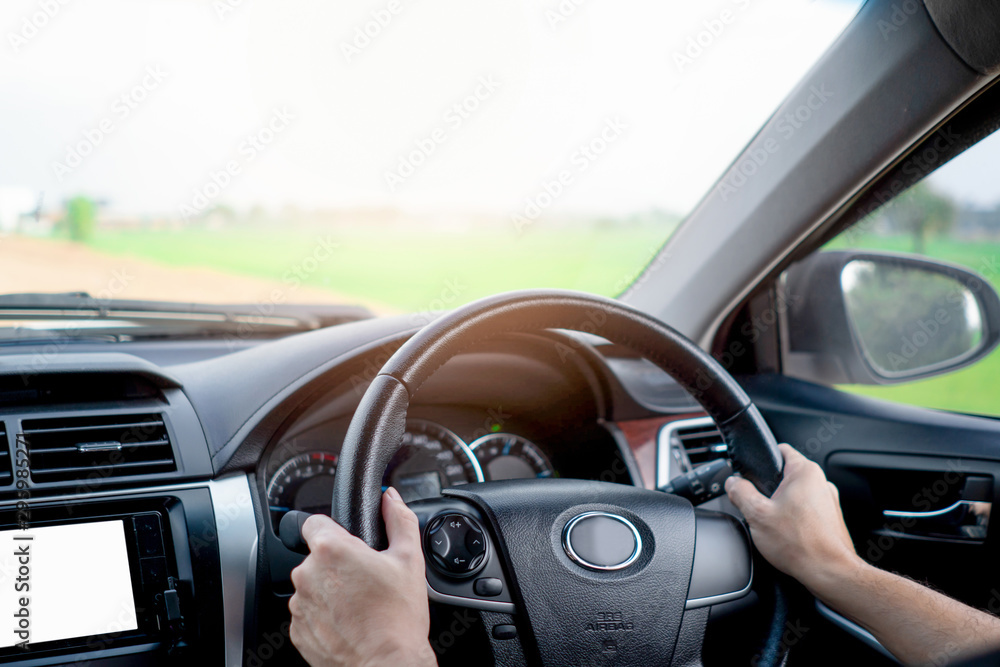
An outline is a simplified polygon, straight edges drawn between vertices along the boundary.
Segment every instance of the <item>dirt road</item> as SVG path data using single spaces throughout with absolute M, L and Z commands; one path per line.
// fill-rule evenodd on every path
M 76 243 L 12 236 L 0 237 L 0 294 L 27 292 L 86 292 L 99 299 L 142 299 L 210 303 L 290 303 L 353 304 L 366 306 L 379 315 L 395 312 L 391 307 L 331 291 L 302 286 L 295 287 L 281 282 L 229 274 L 214 269 L 174 267 L 132 257 L 105 254 Z M 281 301 L 276 301 L 275 295 L 280 295 Z

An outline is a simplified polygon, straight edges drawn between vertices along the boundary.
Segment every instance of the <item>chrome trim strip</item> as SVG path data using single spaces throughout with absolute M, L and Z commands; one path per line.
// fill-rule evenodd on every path
M 938 510 L 922 512 L 906 511 L 883 510 L 883 516 L 888 517 L 919 518 L 930 518 L 945 515 L 964 505 L 973 505 L 978 501 L 959 500 L 949 506 Z
M 408 427 L 416 423 L 421 423 L 429 425 L 445 433 L 454 440 L 458 444 L 460 449 L 470 462 L 476 476 L 476 482 L 485 482 L 484 474 L 477 458 L 468 444 L 459 436 L 449 429 L 433 421 L 425 419 L 413 418 L 406 420 Z
M 751 556 L 750 575 L 747 585 L 741 590 L 707 597 L 688 599 L 685 604 L 685 610 L 690 610 L 733 601 L 744 597 L 750 593 L 753 583 L 753 560 Z
M 82 453 L 87 453 L 111 451 L 119 451 L 123 448 L 121 442 L 115 441 L 102 441 L 100 442 L 79 443 L 75 446 L 77 450 Z
M 252 499 L 252 490 L 246 474 L 239 473 L 208 482 L 213 505 L 220 558 L 225 636 L 225 665 L 232 667 L 241 667 L 243 660 L 245 621 L 248 611 L 255 603 L 255 592 L 258 534 Z
M 662 426 L 657 436 L 656 453 L 656 487 L 660 488 L 667 485 L 680 472 L 672 470 L 671 442 L 677 430 L 684 428 L 697 428 L 710 427 L 719 428 L 710 416 L 672 421 Z
M 469 446 L 464 441 L 459 438 L 458 441 L 460 448 L 470 461 L 472 465 L 478 482 L 484 482 L 485 480 L 484 474 L 477 457 Z
M 571 560 L 586 568 L 601 571 L 614 571 L 624 569 L 637 560 L 642 551 L 642 539 L 636 527 L 627 519 L 619 515 L 601 511 L 591 511 L 579 514 L 568 521 L 563 530 L 562 539 L 564 549 Z M 630 529 L 635 540 L 635 544 L 632 554 L 624 561 L 615 565 L 607 566 L 591 563 L 578 555 L 572 547 L 570 537 L 573 527 L 581 520 L 596 516 L 603 516 L 620 522 Z
M 428 598 L 433 601 L 462 607 L 513 614 L 515 611 L 515 605 L 511 602 L 454 596 L 441 593 L 432 587 L 428 582 L 427 587 Z
M 46 496 L 33 496 L 29 502 L 33 506 L 79 500 L 97 500 L 107 497 L 115 497 L 125 495 L 145 495 L 192 489 L 201 489 L 210 488 L 211 480 L 150 487 L 134 487 L 110 490 L 103 490 L 86 493 Z M 0 500 L 0 509 L 16 505 L 18 498 Z M 30 492 L 34 488 L 29 488 Z
M 485 442 L 491 439 L 499 437 L 506 437 L 518 439 L 532 446 L 543 458 L 550 468 L 550 473 L 554 470 L 548 456 L 537 444 L 525 437 L 513 433 L 501 431 L 486 434 L 474 440 L 468 445 L 469 452 L 481 473 L 482 474 L 481 468 L 479 468 L 478 455 L 474 452 Z M 486 481 L 484 478 L 479 481 Z
M 857 639 L 885 657 L 897 664 L 901 664 L 895 656 L 890 652 L 868 631 L 859 625 L 836 612 L 817 599 L 815 603 L 817 611 L 820 615 L 847 633 L 853 636 Z

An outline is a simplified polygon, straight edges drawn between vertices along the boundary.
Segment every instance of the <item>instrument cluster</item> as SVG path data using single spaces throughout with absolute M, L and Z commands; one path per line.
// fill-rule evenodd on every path
M 469 443 L 444 426 L 426 419 L 408 419 L 400 448 L 387 467 L 382 483 L 383 489 L 393 486 L 407 502 L 424 498 L 440 496 L 443 489 L 469 483 L 496 480 L 526 478 L 547 478 L 559 475 L 550 462 L 550 458 L 540 446 L 520 435 L 498 431 L 486 434 Z M 273 524 L 277 526 L 285 512 L 292 510 L 329 514 L 339 452 L 328 449 L 314 449 L 298 452 L 294 446 L 279 446 L 272 460 L 266 486 L 267 499 Z

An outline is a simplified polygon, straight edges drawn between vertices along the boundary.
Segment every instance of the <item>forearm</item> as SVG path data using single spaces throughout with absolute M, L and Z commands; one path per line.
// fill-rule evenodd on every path
M 943 660 L 950 662 L 961 656 L 974 655 L 1000 647 L 1000 619 L 970 607 L 911 580 L 879 569 L 866 563 L 859 558 L 806 584 L 817 598 L 867 629 L 905 665 L 943 664 Z

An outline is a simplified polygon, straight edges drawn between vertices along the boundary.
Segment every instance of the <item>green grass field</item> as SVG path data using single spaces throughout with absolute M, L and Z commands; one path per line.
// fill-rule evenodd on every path
M 612 296 L 622 290 L 653 257 L 671 230 L 649 225 L 615 230 L 594 228 L 583 231 L 527 229 L 521 235 L 506 229 L 473 233 L 433 233 L 399 230 L 335 229 L 326 233 L 319 230 L 236 229 L 100 233 L 90 246 L 114 254 L 126 254 L 178 266 L 200 266 L 256 277 L 283 280 L 299 271 L 305 278 L 301 283 L 380 303 L 401 311 L 431 310 L 446 298 L 448 308 L 500 291 L 533 287 L 573 288 Z M 322 237 L 338 245 L 328 260 L 317 263 L 312 260 Z
M 373 301 L 401 311 L 416 312 L 449 308 L 498 291 L 531 287 L 551 287 L 577 289 L 615 296 L 650 261 L 670 230 L 649 225 L 622 229 L 594 228 L 583 231 L 528 229 L 520 236 L 509 230 L 476 233 L 432 234 L 419 231 L 340 229 L 328 233 L 306 230 L 285 231 L 258 229 L 104 232 L 91 243 L 95 249 L 116 254 L 127 254 L 172 265 L 209 267 L 232 273 L 278 280 L 288 279 L 290 271 L 299 270 L 305 277 L 303 284 Z M 893 386 L 849 386 L 842 389 L 879 398 L 935 408 L 993 415 L 1000 414 L 1000 393 L 997 389 L 1000 372 L 1000 353 L 995 353 L 969 368 L 936 378 Z M 925 254 L 975 269 L 999 287 L 1000 273 L 993 263 L 1000 259 L 1000 243 L 968 243 L 949 240 L 930 240 Z M 912 248 L 909 238 L 873 237 L 854 239 L 854 247 L 906 252 Z M 321 235 L 338 244 L 331 257 L 324 262 L 310 262 Z M 843 243 L 835 241 L 828 248 L 842 247 Z

